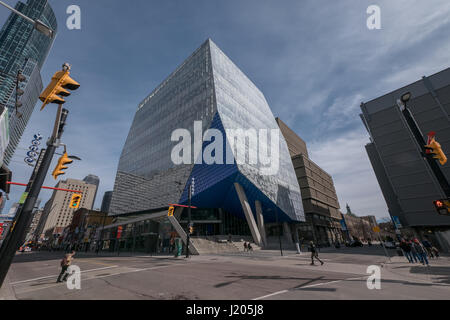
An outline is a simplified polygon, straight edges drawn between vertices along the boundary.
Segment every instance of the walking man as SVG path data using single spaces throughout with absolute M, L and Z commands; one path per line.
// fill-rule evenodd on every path
M 418 239 L 414 239 L 413 246 L 415 249 L 417 253 L 422 264 L 425 265 L 425 263 L 428 267 L 429 263 L 427 257 L 427 251 L 419 241 Z
M 75 251 L 70 252 L 72 253 L 67 253 L 64 257 L 61 262 L 61 272 L 58 277 L 57 282 L 58 283 L 64 281 L 66 281 L 68 276 L 68 273 L 66 273 L 68 268 L 71 264 L 73 260 L 73 256 L 75 255 Z M 62 281 L 61 279 L 62 277 Z
M 314 260 L 315 257 L 321 264 L 322 265 L 324 264 L 323 261 L 322 261 L 319 259 L 317 249 L 313 241 L 310 241 L 310 244 L 309 249 L 311 252 L 311 265 L 315 265 Z
M 403 239 L 400 244 L 400 247 L 403 251 L 406 258 L 408 259 L 409 263 L 414 263 L 413 256 L 411 252 L 411 245 L 408 243 Z

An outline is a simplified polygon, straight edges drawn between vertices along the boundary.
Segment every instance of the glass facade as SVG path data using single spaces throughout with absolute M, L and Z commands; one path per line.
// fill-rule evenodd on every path
M 216 164 L 209 165 L 204 163 L 176 165 L 172 162 L 171 153 L 178 141 L 171 141 L 172 132 L 177 129 L 187 129 L 194 138 L 194 121 L 202 121 L 202 133 L 209 129 L 219 130 L 228 140 L 227 129 L 279 130 L 274 118 L 264 96 L 245 75 L 209 38 L 202 46 L 198 49 L 172 74 L 139 105 L 124 147 L 119 163 L 110 211 L 113 215 L 166 206 L 170 203 L 186 203 L 187 185 L 195 177 L 195 194 L 193 198 L 193 204 L 200 208 L 225 208 L 230 214 L 243 217 L 243 212 L 234 189 L 234 183 L 238 181 L 243 187 L 253 207 L 256 200 L 263 202 L 264 217 L 271 215 L 269 208 L 276 207 L 280 214 L 280 220 L 289 221 L 305 221 L 299 188 L 285 140 L 280 133 L 275 143 L 279 144 L 279 152 L 273 155 L 279 162 L 279 169 L 272 175 L 261 175 L 261 165 L 244 163 Z M 198 152 L 203 152 L 209 143 L 204 142 L 202 148 L 195 153 L 195 145 L 192 139 L 191 150 L 191 163 L 198 158 Z M 245 143 L 246 154 L 256 153 L 259 145 Z M 236 159 L 236 149 L 232 155 Z
M 23 133 L 25 127 L 37 101 L 39 95 L 43 88 L 40 74 L 40 70 L 48 54 L 54 40 L 35 30 L 32 24 L 16 14 L 12 13 L 9 17 L 0 32 L 0 108 L 6 107 L 10 109 L 10 126 L 11 140 L 5 153 L 5 163 L 8 164 Z M 14 8 L 31 18 L 40 20 L 56 31 L 57 29 L 57 24 L 55 15 L 47 0 L 28 0 L 26 4 L 22 2 L 18 2 Z M 22 70 L 27 80 L 21 84 L 25 93 L 20 100 L 24 105 L 18 110 L 23 114 L 22 119 L 17 119 L 15 111 L 10 108 L 15 109 L 15 83 L 18 70 Z

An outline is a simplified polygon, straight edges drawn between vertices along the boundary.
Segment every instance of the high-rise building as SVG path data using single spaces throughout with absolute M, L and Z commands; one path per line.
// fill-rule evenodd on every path
M 109 214 L 114 215 L 165 207 L 172 203 L 186 204 L 189 185 L 194 181 L 195 189 L 192 199 L 192 204 L 205 210 L 204 218 L 211 216 L 212 222 L 207 224 L 204 230 L 207 234 L 218 233 L 232 233 L 231 228 L 247 224 L 254 238 L 256 230 L 254 215 L 268 223 L 274 223 L 278 217 L 279 222 L 296 222 L 305 221 L 300 191 L 285 139 L 281 134 L 264 95 L 247 77 L 209 38 L 205 43 L 186 60 L 148 96 L 139 105 L 120 158 Z M 182 161 L 177 163 L 173 156 L 181 142 L 175 136 L 181 132 L 188 142 Z M 261 149 L 271 153 L 272 159 L 266 163 L 254 160 L 253 156 L 261 156 Z M 235 130 L 240 130 L 251 137 L 241 144 Z M 216 159 L 208 163 L 203 157 L 208 152 Z M 225 220 L 240 219 L 238 223 L 231 226 Z M 202 230 L 202 222 L 197 222 L 195 230 Z M 203 133 L 214 135 L 203 141 Z M 279 147 L 279 152 L 267 150 L 274 146 Z M 252 133 L 259 134 L 255 142 Z M 211 151 L 213 139 L 216 151 Z M 258 154 L 258 140 L 261 144 Z
M 340 208 L 332 177 L 309 158 L 306 143 L 291 129 L 280 119 L 276 118 L 277 123 L 287 143 L 301 192 L 306 219 L 306 223 L 299 227 L 302 237 L 307 240 L 313 240 L 317 243 L 324 245 L 331 244 L 337 241 L 343 242 L 343 239 L 340 221 L 342 218 L 339 208 Z
M 4 161 L 7 166 L 13 155 L 35 106 L 43 87 L 40 72 L 55 38 L 50 38 L 36 30 L 30 22 L 12 12 L 0 32 L 0 115 L 4 108 L 9 109 L 9 142 L 4 153 Z M 19 1 L 14 8 L 32 19 L 38 19 L 57 32 L 57 22 L 54 13 L 47 0 L 29 0 L 25 3 Z M 17 74 L 20 69 L 26 80 L 21 84 L 21 88 L 24 92 L 20 99 L 23 105 L 19 108 L 20 118 L 15 112 L 15 91 Z
M 421 153 L 421 148 L 410 131 L 404 118 L 396 102 L 404 93 L 411 92 L 411 98 L 407 105 L 423 135 L 425 142 L 427 141 L 427 134 L 433 130 L 436 134 L 436 139 L 447 154 L 450 150 L 450 67 L 431 76 L 427 77 L 368 102 L 361 104 L 361 117 L 370 137 L 370 143 L 366 145 L 366 150 L 392 218 L 397 221 L 405 228 L 413 228 L 418 237 L 427 237 L 437 246 L 446 251 L 450 250 L 450 220 L 448 216 L 439 215 L 434 208 L 433 201 L 446 197 L 431 169 Z M 443 166 L 439 165 L 446 179 L 450 182 L 450 167 L 448 163 Z
M 105 212 L 108 213 L 109 211 L 110 206 L 112 197 L 113 191 L 107 191 L 106 193 L 105 191 L 103 198 L 101 206 L 101 212 Z
M 95 202 L 96 196 L 100 182 L 100 180 L 98 176 L 91 174 L 90 174 L 84 178 L 83 181 L 89 184 L 94 185 L 97 187 L 95 192 L 94 199 L 94 204 Z
M 68 179 L 66 180 L 62 180 L 57 183 L 56 188 L 74 190 L 82 192 L 82 198 L 78 208 L 71 208 L 70 205 L 73 193 L 59 190 L 54 191 L 49 201 L 45 204 L 40 223 L 37 228 L 41 234 L 45 233 L 50 230 L 56 228 L 63 228 L 69 225 L 72 220 L 73 212 L 79 208 L 85 208 L 91 210 L 94 203 L 94 196 L 96 192 L 97 186 L 85 182 L 80 180 L 72 179 Z

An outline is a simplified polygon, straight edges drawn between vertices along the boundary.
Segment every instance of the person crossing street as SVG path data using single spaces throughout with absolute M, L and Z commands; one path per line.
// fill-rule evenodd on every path
M 317 249 L 313 241 L 310 241 L 309 249 L 311 253 L 311 265 L 315 265 L 314 260 L 315 257 L 323 266 L 324 262 L 320 260 L 320 259 L 318 255 Z
M 72 253 L 67 253 L 64 257 L 61 262 L 61 272 L 58 277 L 57 282 L 58 283 L 64 281 L 66 281 L 69 274 L 67 273 L 66 273 L 68 268 L 71 264 L 73 259 L 74 254 L 75 256 L 75 251 L 70 252 Z

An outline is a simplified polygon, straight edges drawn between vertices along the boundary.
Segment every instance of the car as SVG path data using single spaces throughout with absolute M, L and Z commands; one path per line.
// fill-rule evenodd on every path
M 384 244 L 385 248 L 390 249 L 396 249 L 396 247 L 397 247 L 395 242 L 387 241 L 385 241 Z
M 362 242 L 358 240 L 355 240 L 350 243 L 350 247 L 363 247 L 363 246 Z

